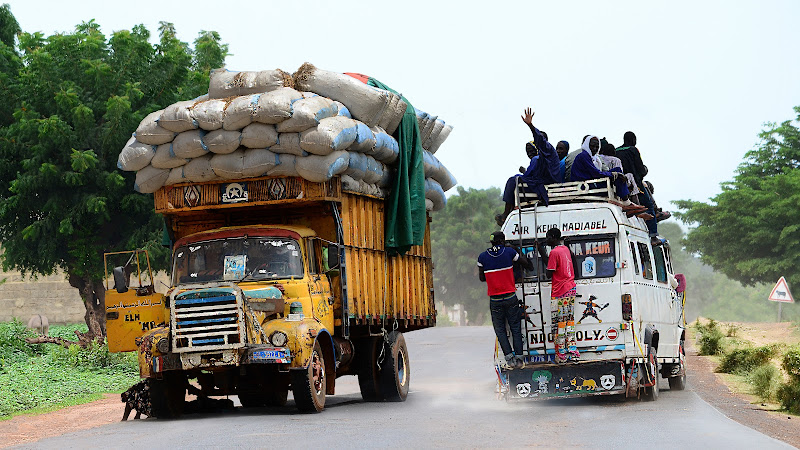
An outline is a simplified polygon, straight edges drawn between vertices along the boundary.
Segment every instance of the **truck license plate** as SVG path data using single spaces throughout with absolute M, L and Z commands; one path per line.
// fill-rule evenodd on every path
M 252 353 L 252 360 L 265 361 L 272 361 L 282 363 L 289 363 L 289 353 L 288 349 L 267 349 L 263 350 L 258 350 Z

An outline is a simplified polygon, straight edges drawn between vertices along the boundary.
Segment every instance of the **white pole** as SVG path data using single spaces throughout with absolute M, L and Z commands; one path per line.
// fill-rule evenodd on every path
M 782 304 L 784 302 L 778 302 L 779 305 L 778 310 L 778 322 L 781 322 Z

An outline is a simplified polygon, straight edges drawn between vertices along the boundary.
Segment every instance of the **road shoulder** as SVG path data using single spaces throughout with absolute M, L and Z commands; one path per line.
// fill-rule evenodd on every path
M 708 357 L 697 355 L 696 349 L 691 346 L 687 350 L 687 365 L 689 369 L 687 375 L 689 388 L 693 390 L 705 401 L 733 420 L 769 436 L 800 448 L 800 418 L 790 416 L 785 414 L 771 413 L 762 409 L 757 405 L 751 404 L 749 400 L 738 394 L 734 393 L 723 383 L 718 374 L 714 373 L 715 363 Z

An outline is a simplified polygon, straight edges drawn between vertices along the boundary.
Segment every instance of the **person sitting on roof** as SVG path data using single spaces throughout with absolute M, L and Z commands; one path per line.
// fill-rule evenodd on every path
M 627 180 L 628 191 L 630 191 L 629 198 L 633 203 L 639 204 L 637 195 L 641 192 L 636 184 L 633 174 L 629 173 L 624 173 L 623 165 L 620 159 L 616 157 L 616 151 L 614 145 L 610 143 L 604 138 L 600 140 L 601 144 L 601 148 L 598 155 L 606 168 L 605 170 L 623 173 Z
M 521 118 L 529 127 L 533 135 L 533 142 L 539 154 L 532 159 L 528 168 L 519 178 L 519 182 L 523 182 L 527 185 L 526 192 L 535 193 L 546 206 L 549 202 L 545 185 L 560 182 L 560 176 L 559 161 L 557 151 L 548 141 L 545 134 L 532 125 L 532 120 L 534 113 L 531 108 L 527 108 Z M 510 178 L 503 193 L 503 200 L 505 204 L 504 212 L 495 216 L 496 221 L 500 227 L 516 204 L 515 193 L 516 184 L 512 186 Z
M 560 167 L 560 175 L 559 182 L 562 183 L 565 181 L 566 158 L 569 153 L 569 143 L 565 140 L 557 142 L 556 149 L 560 162 L 559 169 Z
M 617 156 L 622 162 L 624 171 L 633 174 L 638 187 L 641 191 L 639 198 L 643 206 L 647 207 L 647 213 L 652 217 L 645 221 L 653 243 L 662 242 L 656 237 L 658 236 L 657 223 L 654 199 L 644 183 L 643 179 L 648 173 L 648 169 L 643 163 L 640 152 L 636 146 L 637 142 L 636 136 L 633 132 L 629 131 L 623 135 L 623 146 L 616 150 Z
M 616 194 L 622 201 L 623 210 L 629 215 L 641 214 L 644 210 L 641 206 L 632 204 L 628 198 L 629 192 L 627 185 L 627 178 L 619 171 L 602 171 L 597 168 L 598 163 L 602 168 L 602 163 L 597 155 L 600 145 L 600 141 L 596 136 L 590 135 L 584 140 L 580 153 L 575 156 L 571 169 L 570 177 L 570 181 L 584 181 L 602 178 L 611 178 L 614 182 L 615 190 Z

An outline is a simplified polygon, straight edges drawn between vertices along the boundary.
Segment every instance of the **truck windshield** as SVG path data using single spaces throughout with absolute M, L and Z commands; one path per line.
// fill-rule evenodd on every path
M 243 279 L 252 280 L 277 279 L 294 277 L 299 278 L 303 277 L 303 263 L 298 243 L 294 239 L 282 237 L 269 237 L 247 238 L 242 237 L 198 242 L 177 248 L 174 253 L 173 284 L 216 281 L 238 281 Z
M 572 237 L 566 243 L 572 254 L 575 279 L 606 278 L 615 276 L 616 268 L 615 237 L 604 237 L 593 236 L 589 237 Z M 534 263 L 534 271 L 525 271 L 525 277 L 535 279 L 538 273 L 542 273 L 542 281 L 549 280 L 544 262 L 539 258 L 538 268 L 536 262 L 536 252 L 531 242 L 523 244 L 523 250 Z M 551 248 L 546 246 L 548 255 Z

